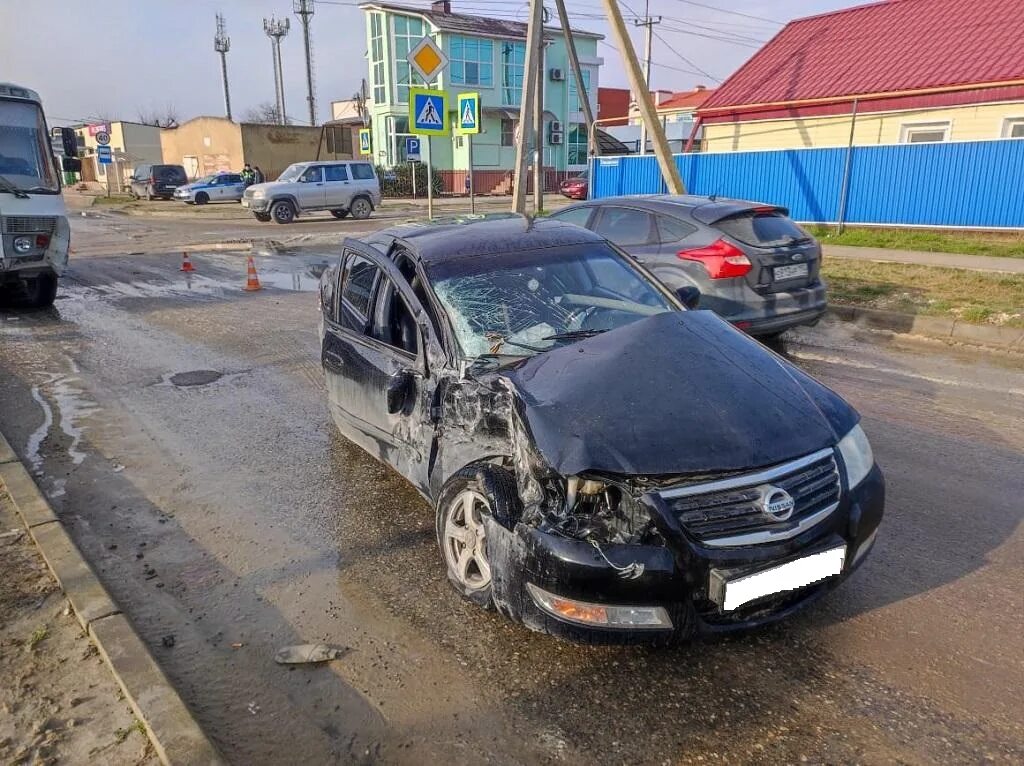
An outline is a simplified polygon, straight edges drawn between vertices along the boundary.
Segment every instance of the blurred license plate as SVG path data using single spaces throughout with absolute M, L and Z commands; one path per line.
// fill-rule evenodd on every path
M 241 205 L 244 207 L 249 207 L 249 202 L 244 196 L 241 200 Z
M 809 268 L 807 263 L 801 263 L 799 264 L 787 265 L 774 268 L 774 279 L 777 281 L 809 276 Z
M 722 576 L 717 570 L 711 570 L 711 591 L 720 595 L 716 600 L 724 611 L 732 611 L 747 603 L 766 596 L 793 590 L 812 584 L 841 573 L 844 565 L 846 552 L 845 545 L 803 557 L 773 568 L 742 577 L 716 582 Z

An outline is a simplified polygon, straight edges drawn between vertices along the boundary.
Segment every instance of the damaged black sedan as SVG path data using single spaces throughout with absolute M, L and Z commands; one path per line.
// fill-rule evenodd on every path
M 602 237 L 570 224 L 507 216 L 400 227 L 344 243 L 342 261 L 321 279 L 322 355 L 333 418 L 345 436 L 404 475 L 435 506 L 437 538 L 448 577 L 462 595 L 542 631 L 594 642 L 665 641 L 693 634 L 754 626 L 785 616 L 834 587 L 865 559 L 883 514 L 884 483 L 855 411 L 836 394 L 708 311 L 690 310 L 691 292 L 675 295 Z

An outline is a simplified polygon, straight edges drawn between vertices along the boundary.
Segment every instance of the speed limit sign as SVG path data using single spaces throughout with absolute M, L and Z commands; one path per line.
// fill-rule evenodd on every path
M 109 145 L 110 141 L 110 136 L 108 132 L 104 131 L 101 131 L 96 133 L 94 137 L 97 144 L 101 146 Z

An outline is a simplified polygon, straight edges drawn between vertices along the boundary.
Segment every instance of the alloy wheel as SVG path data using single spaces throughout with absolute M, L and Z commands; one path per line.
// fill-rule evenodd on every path
M 484 496 L 468 488 L 455 497 L 448 509 L 442 534 L 445 559 L 450 571 L 460 584 L 471 590 L 481 590 L 491 584 L 491 569 L 486 554 L 486 533 L 481 514 L 490 514 L 490 507 Z

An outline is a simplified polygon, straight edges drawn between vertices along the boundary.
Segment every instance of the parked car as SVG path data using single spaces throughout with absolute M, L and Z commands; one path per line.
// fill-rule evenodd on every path
M 701 304 L 754 336 L 777 336 L 791 327 L 816 323 L 827 310 L 826 285 L 820 276 L 821 251 L 819 243 L 790 219 L 784 207 L 714 197 L 655 195 L 607 198 L 567 207 L 554 213 L 550 217 L 589 228 L 623 248 L 672 289 L 693 285 L 701 291 Z
M 351 214 L 355 219 L 367 219 L 381 202 L 380 184 L 372 164 L 360 161 L 300 162 L 289 166 L 276 181 L 253 185 L 247 188 L 242 199 L 242 205 L 251 210 L 257 219 L 264 222 L 272 220 L 281 224 L 291 223 L 298 215 L 316 211 L 330 211 L 335 218 L 342 219 Z
M 750 627 L 784 617 L 833 588 L 863 562 L 875 539 L 884 504 L 884 482 L 856 413 L 841 397 L 709 311 L 687 310 L 697 291 L 687 286 L 675 295 L 648 271 L 598 235 L 562 222 L 507 216 L 396 227 L 343 244 L 340 264 L 325 271 L 320 283 L 322 358 L 332 416 L 343 435 L 401 473 L 435 507 L 437 539 L 448 578 L 461 595 L 542 631 L 593 642 L 668 641 L 689 635 Z
M 219 202 L 230 201 L 237 202 L 241 200 L 246 187 L 241 175 L 237 173 L 218 173 L 194 181 L 176 189 L 173 196 L 177 200 L 192 204 L 202 205 L 211 202 Z
M 588 196 L 589 181 L 586 173 L 578 176 L 562 181 L 559 188 L 560 193 L 567 198 L 577 200 L 586 200 Z
M 183 166 L 178 165 L 157 164 L 153 165 L 145 164 L 136 167 L 130 180 L 129 189 L 129 194 L 136 199 L 143 198 L 150 200 L 156 197 L 170 200 L 178 188 L 188 183 L 187 176 Z

